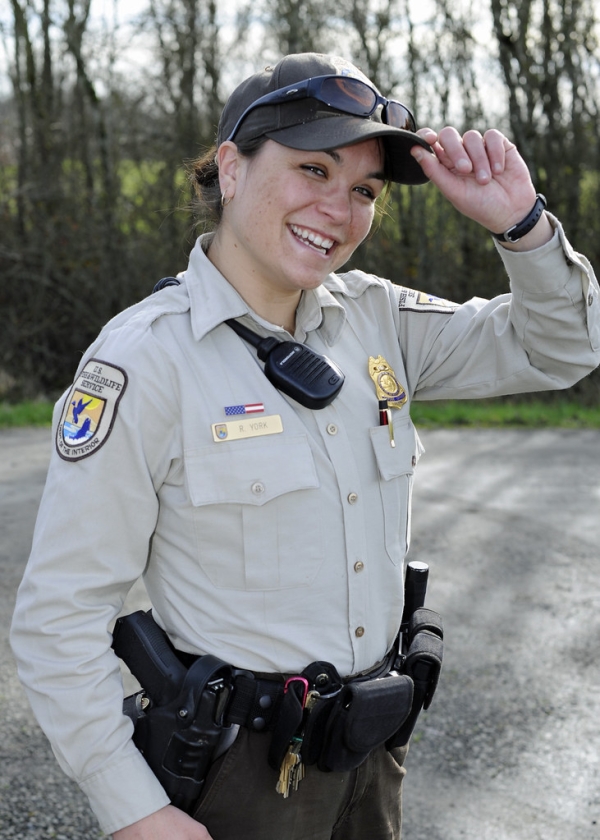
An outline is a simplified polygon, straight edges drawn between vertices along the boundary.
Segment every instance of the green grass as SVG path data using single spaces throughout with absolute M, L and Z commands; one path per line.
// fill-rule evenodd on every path
M 547 402 L 531 400 L 494 400 L 468 401 L 413 402 L 411 414 L 414 422 L 418 427 L 454 427 L 569 428 L 600 428 L 600 407 L 586 407 L 572 401 L 559 401 Z M 17 404 L 0 403 L 0 428 L 31 426 L 50 426 L 52 414 L 52 403 L 36 401 Z
M 5 428 L 29 426 L 48 426 L 51 424 L 53 404 L 49 402 L 39 401 L 34 401 L 30 402 L 25 402 L 14 405 L 0 402 L 0 429 Z
M 525 400 L 521 401 L 515 400 L 496 400 L 464 401 L 412 402 L 411 415 L 416 426 L 433 428 L 438 427 L 459 427 L 564 428 L 600 428 L 600 408 L 583 406 L 573 401 L 563 401 L 549 402 Z

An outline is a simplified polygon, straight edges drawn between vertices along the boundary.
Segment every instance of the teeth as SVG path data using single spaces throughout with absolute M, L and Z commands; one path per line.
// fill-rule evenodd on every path
M 293 233 L 304 241 L 309 243 L 315 247 L 324 252 L 328 251 L 335 243 L 332 239 L 325 238 L 309 230 L 301 228 L 292 224 L 290 227 Z

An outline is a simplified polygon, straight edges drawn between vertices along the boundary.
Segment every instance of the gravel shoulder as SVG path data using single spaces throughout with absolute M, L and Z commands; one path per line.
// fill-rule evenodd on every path
M 600 563 L 600 431 L 425 430 L 421 436 L 427 452 L 418 467 L 414 498 L 412 557 L 431 564 L 428 605 L 442 613 L 446 629 L 446 654 L 441 683 L 430 710 L 421 717 L 406 766 L 404 840 L 600 840 L 600 754 L 597 722 L 600 718 Z M 82 793 L 61 773 L 20 689 L 7 637 L 16 592 L 30 548 L 33 525 L 43 486 L 51 443 L 48 429 L 19 429 L 0 431 L 0 838 L 27 840 L 98 840 L 103 837 Z M 143 588 L 132 593 L 131 607 L 144 602 Z

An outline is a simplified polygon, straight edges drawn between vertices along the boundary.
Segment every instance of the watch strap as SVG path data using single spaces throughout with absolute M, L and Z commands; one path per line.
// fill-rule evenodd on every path
M 536 196 L 536 201 L 528 215 L 518 223 L 501 233 L 497 233 L 490 231 L 493 237 L 499 240 L 513 243 L 518 241 L 533 229 L 541 217 L 547 204 L 546 197 L 539 192 Z

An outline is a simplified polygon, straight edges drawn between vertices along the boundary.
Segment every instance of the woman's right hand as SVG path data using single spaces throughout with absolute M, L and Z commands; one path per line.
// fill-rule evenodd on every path
M 205 827 L 180 810 L 170 804 L 156 812 L 112 834 L 113 840 L 212 840 L 211 836 Z

